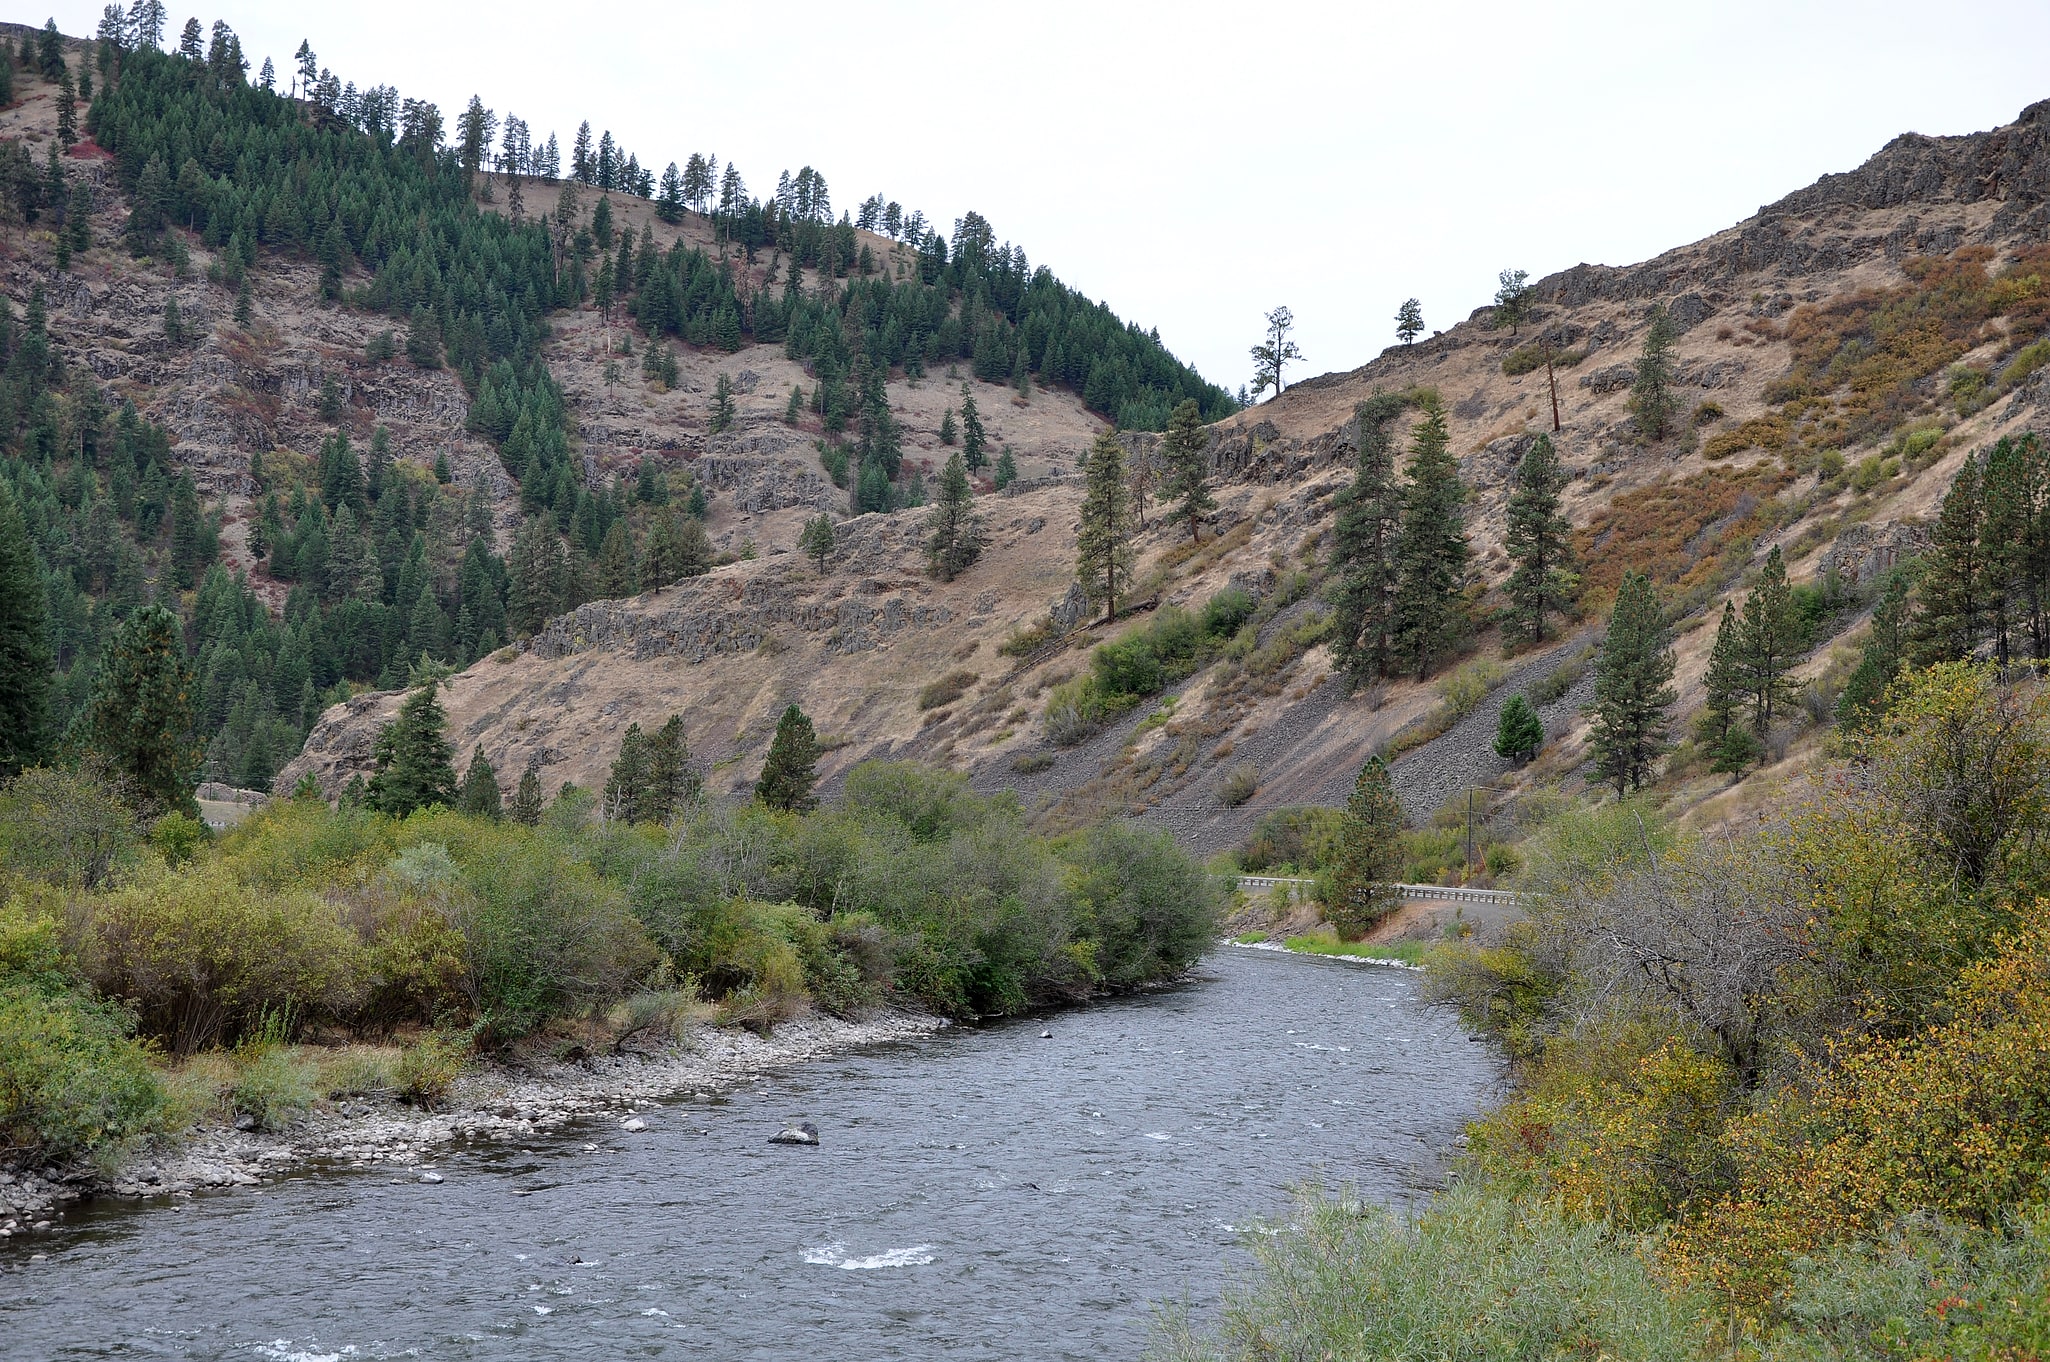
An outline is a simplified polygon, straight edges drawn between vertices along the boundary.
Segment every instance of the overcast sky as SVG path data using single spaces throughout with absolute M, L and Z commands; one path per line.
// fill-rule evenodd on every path
M 827 178 L 836 210 L 879 190 L 945 226 L 971 208 L 1064 280 L 1160 335 L 1210 379 L 1236 390 L 1268 308 L 1292 307 L 1308 374 L 1357 367 L 1391 341 L 1396 306 L 1416 294 L 1434 330 L 1485 304 L 1505 266 L 1540 276 L 1581 261 L 1626 265 L 1721 229 L 1825 172 L 1852 168 L 1900 131 L 1951 135 L 1999 125 L 2050 91 L 2050 3 L 1851 3 L 1372 3 L 1219 5 L 1207 3 L 827 4 L 442 4 L 412 0 L 288 3 L 233 0 L 198 16 L 234 26 L 254 69 L 269 54 L 283 71 L 302 37 L 340 78 L 438 101 L 450 119 L 472 93 L 568 143 L 580 119 L 610 130 L 654 170 L 697 149 L 737 163 L 755 195 L 771 192 L 779 171 L 811 164 Z M 101 5 L 68 0 L 55 13 L 67 33 L 91 33 Z M 191 10 L 176 5 L 170 39 Z

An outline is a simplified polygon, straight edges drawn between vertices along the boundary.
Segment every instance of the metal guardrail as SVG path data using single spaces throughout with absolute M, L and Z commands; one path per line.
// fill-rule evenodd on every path
M 1513 891 L 1447 886 L 1408 884 L 1398 884 L 1394 887 L 1404 899 L 1415 901 L 1489 903 L 1515 906 L 1521 902 L 1521 895 Z M 1275 887 L 1287 886 L 1292 895 L 1306 891 L 1315 881 L 1309 878 L 1246 875 L 1238 877 L 1238 887 L 1245 892 L 1271 892 Z

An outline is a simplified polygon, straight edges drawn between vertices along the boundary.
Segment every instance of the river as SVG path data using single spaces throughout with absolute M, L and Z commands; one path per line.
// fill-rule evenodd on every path
M 1217 950 L 1187 986 L 1036 1019 L 946 1032 L 773 1074 L 711 1104 L 685 1102 L 643 1111 L 645 1132 L 595 1120 L 521 1147 L 453 1148 L 436 1161 L 437 1185 L 400 1170 L 306 1171 L 266 1186 L 148 1204 L 96 1203 L 52 1231 L 0 1247 L 0 1357 L 278 1359 L 807 1358 L 1089 1359 L 1138 1357 L 1159 1302 L 1212 1309 L 1262 1220 L 1286 1213 L 1290 1185 L 1315 1178 L 1402 1205 L 1433 1184 L 1462 1125 L 1488 1099 L 1498 1075 L 1488 1047 L 1468 1043 L 1447 1011 L 1421 1005 L 1410 973 L 1242 950 Z M 820 1148 L 770 1146 L 765 1138 L 794 1118 L 819 1126 Z

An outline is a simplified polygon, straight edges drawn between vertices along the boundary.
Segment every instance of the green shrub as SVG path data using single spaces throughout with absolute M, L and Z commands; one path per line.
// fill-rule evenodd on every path
M 179 1056 L 218 1042 L 237 1042 L 268 1015 L 290 1015 L 308 1020 L 347 1018 L 362 994 L 364 959 L 362 942 L 341 920 L 335 903 L 305 888 L 261 889 L 230 878 L 211 865 L 193 865 L 99 895 L 86 902 L 78 951 L 88 975 L 104 994 L 132 1001 L 145 1034 L 163 1039 Z
M 1093 927 L 1093 962 L 1099 979 L 1114 986 L 1130 986 L 1173 975 L 1192 966 L 1209 946 L 1216 932 L 1217 893 L 1214 881 L 1176 847 L 1168 832 L 1108 821 L 1063 846 L 1063 858 L 1080 873 L 1076 893 Z
M 300 1058 L 293 1047 L 274 1043 L 263 1043 L 250 1047 L 237 1057 L 240 1071 L 228 1095 L 234 1112 L 254 1118 L 258 1129 L 272 1131 L 284 1129 L 310 1108 L 317 1095 L 318 1067 Z
M 470 1048 L 462 1038 L 432 1031 L 401 1051 L 394 1073 L 397 1092 L 401 1099 L 413 1105 L 433 1110 L 446 1098 L 463 1069 Z
M 1031 774 L 1050 769 L 1057 761 L 1052 753 L 1041 751 L 1032 751 L 1019 754 L 1011 759 L 1010 766 L 1013 771 L 1020 774 Z
M 1259 788 L 1259 775 L 1257 766 L 1248 762 L 1241 762 L 1235 766 L 1220 779 L 1215 790 L 1219 802 L 1228 808 L 1238 807 L 1249 801 Z
M 334 1055 L 323 1057 L 320 1064 L 318 1088 L 332 1098 L 373 1095 L 392 1091 L 396 1085 L 396 1058 L 390 1050 L 353 1046 Z
M 119 1008 L 97 1001 L 67 982 L 55 925 L 0 906 L 0 1165 L 35 1166 L 98 1154 L 136 1136 L 162 1128 L 166 1097 L 142 1047 L 131 1038 L 131 1021 Z
M 142 841 L 133 813 L 123 804 L 111 787 L 82 773 L 38 768 L 23 773 L 0 791 L 0 868 L 45 882 L 86 890 L 96 889 L 132 863 Z
M 177 867 L 190 862 L 211 839 L 211 832 L 203 822 L 185 813 L 174 810 L 160 817 L 151 830 L 150 842 L 170 866 Z
M 1614 1357 L 1659 1362 L 1698 1357 L 1691 1302 L 1668 1296 L 1634 1242 L 1597 1223 L 1574 1219 L 1546 1202 L 1524 1202 L 1465 1183 L 1436 1197 L 1416 1220 L 1405 1220 L 1346 1191 L 1338 1200 L 1305 1192 L 1287 1232 L 1255 1239 L 1259 1277 L 1228 1294 L 1215 1337 L 1198 1336 L 1184 1316 L 1168 1315 L 1156 1339 L 1157 1356 L 1176 1362 L 1278 1358 L 1518 1358 Z
M 846 776 L 842 798 L 843 810 L 857 817 L 882 817 L 901 827 L 923 842 L 950 837 L 954 830 L 980 820 L 984 803 L 969 792 L 967 775 L 913 762 L 871 760 L 856 765 Z
M 1450 714 L 1456 719 L 1462 719 L 1473 713 L 1506 676 L 1506 670 L 1492 659 L 1478 658 L 1468 662 L 1440 679 L 1435 687 Z
M 1250 593 L 1241 588 L 1228 587 L 1213 595 L 1204 606 L 1202 621 L 1203 632 L 1215 639 L 1229 639 L 1254 615 L 1258 605 Z
M 1695 407 L 1692 414 L 1692 424 L 1697 427 L 1704 426 L 1723 418 L 1726 413 L 1720 405 L 1712 400 L 1704 400 Z
M 2033 342 L 2019 350 L 2003 368 L 2000 377 L 2000 383 L 2003 388 L 2015 387 L 2046 363 L 2050 363 L 2050 337 Z
M 956 670 L 922 687 L 917 698 L 917 705 L 920 711 L 932 710 L 955 702 L 980 679 L 978 674 L 964 670 Z
M 1513 348 L 1501 361 L 1501 369 L 1505 376 L 1516 377 L 1542 369 L 1545 363 L 1544 349 L 1534 342 Z M 1585 349 L 1552 350 L 1551 361 L 1554 369 L 1572 368 L 1585 359 Z
M 1278 809 L 1262 816 L 1238 856 L 1238 863 L 1247 874 L 1267 872 L 1313 874 L 1326 865 L 1337 848 L 1343 813 L 1336 808 L 1313 806 Z

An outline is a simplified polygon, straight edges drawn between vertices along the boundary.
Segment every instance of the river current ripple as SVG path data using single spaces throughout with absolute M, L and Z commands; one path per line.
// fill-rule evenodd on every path
M 452 1149 L 437 1161 L 438 1185 L 399 1170 L 306 1172 L 268 1186 L 145 1206 L 108 1203 L 75 1215 L 61 1229 L 0 1247 L 0 1357 L 276 1359 L 798 1358 L 1096 1359 L 1138 1357 L 1157 1306 L 1178 1299 L 1210 1312 L 1264 1221 L 1286 1214 L 1292 1184 L 1321 1179 L 1400 1206 L 1433 1185 L 1462 1125 L 1488 1099 L 1499 1077 L 1487 1046 L 1469 1045 L 1447 1011 L 1420 1004 L 1412 974 L 1240 950 L 1217 950 L 1184 987 L 1040 1018 L 938 1035 L 818 1062 L 744 1086 L 724 1101 L 643 1109 L 643 1133 L 595 1120 L 520 1148 L 492 1145 Z M 792 1118 L 818 1124 L 821 1148 L 770 1146 L 765 1138 Z

